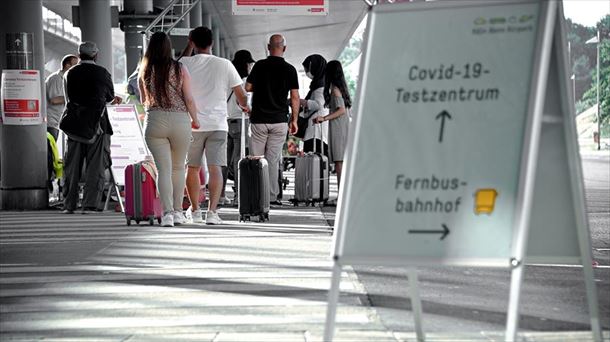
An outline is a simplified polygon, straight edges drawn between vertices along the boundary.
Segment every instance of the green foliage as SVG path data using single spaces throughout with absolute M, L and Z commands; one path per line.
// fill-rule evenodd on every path
M 594 44 L 586 44 L 587 40 L 596 35 L 596 30 L 592 27 L 586 27 L 576 23 L 572 23 L 570 19 L 567 20 L 568 29 L 568 40 L 570 44 L 571 70 L 575 77 L 575 91 L 577 101 L 581 99 L 586 90 L 590 88 L 592 82 L 591 73 L 596 66 L 596 48 Z
M 348 44 L 344 49 L 338 59 L 342 63 L 343 67 L 345 67 L 352 63 L 361 53 L 362 43 L 363 39 L 362 35 L 355 34 L 350 40 Z
M 361 54 L 363 39 L 362 32 L 353 35 L 348 44 L 344 49 L 338 59 L 341 63 L 344 69 L 352 63 Z M 358 75 L 353 75 L 348 72 L 345 73 L 346 81 L 352 99 L 355 99 L 357 84 Z
M 590 28 L 592 32 L 587 31 L 588 36 L 587 40 L 592 37 L 596 36 L 598 28 L 600 31 L 600 75 L 599 79 L 600 83 L 599 87 L 600 109 L 600 114 L 602 125 L 602 135 L 608 135 L 608 126 L 610 111 L 610 15 L 601 19 L 596 28 Z M 572 64 L 573 71 L 586 69 L 584 59 L 590 60 L 590 67 L 588 72 L 591 80 L 587 89 L 585 90 L 576 107 L 577 113 L 596 104 L 597 100 L 597 62 L 596 60 L 597 48 L 596 44 L 586 44 L 587 48 L 594 50 L 591 57 L 583 55 L 577 57 L 576 62 Z

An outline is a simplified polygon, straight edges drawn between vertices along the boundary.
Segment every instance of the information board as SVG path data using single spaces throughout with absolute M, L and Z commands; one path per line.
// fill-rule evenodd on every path
M 124 185 L 124 170 L 127 165 L 144 160 L 147 154 L 147 150 L 137 112 L 135 105 L 109 105 L 107 108 L 108 114 L 112 127 L 114 133 L 111 138 L 111 150 L 112 168 L 116 183 L 120 185 Z
M 345 190 L 338 219 L 341 233 L 345 235 L 339 253 L 344 260 L 398 258 L 441 260 L 446 263 L 496 261 L 506 264 L 510 256 L 520 172 L 522 145 L 524 139 L 540 4 L 531 2 L 495 4 L 474 2 L 471 6 L 400 11 L 401 5 L 379 6 L 371 13 L 355 127 L 351 132 L 353 136 Z
M 7 125 L 37 125 L 43 122 L 41 111 L 41 91 L 40 74 L 38 70 L 3 70 L 2 75 L 1 86 L 2 122 Z
M 235 15 L 327 15 L 329 8 L 328 0 L 232 0 L 232 14 Z
M 519 307 L 526 263 L 574 264 L 582 267 L 594 341 L 602 341 L 596 286 L 592 266 L 592 251 L 585 207 L 583 178 L 568 77 L 570 73 L 566 27 L 561 2 L 541 0 L 492 1 L 452 1 L 389 6 L 375 6 L 369 15 L 356 123 L 349 133 L 346 182 L 341 189 L 336 227 L 333 269 L 324 337 L 324 341 L 332 341 L 343 266 L 359 264 L 408 266 L 432 263 L 438 265 L 506 266 L 511 273 L 505 340 L 518 341 Z M 425 341 L 416 271 L 413 267 L 408 276 L 417 340 Z

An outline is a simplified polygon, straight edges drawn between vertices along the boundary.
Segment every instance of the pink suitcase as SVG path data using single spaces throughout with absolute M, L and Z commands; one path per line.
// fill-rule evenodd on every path
M 156 170 L 153 163 L 148 161 L 141 162 L 129 165 L 125 169 L 125 212 L 127 225 L 130 226 L 133 219 L 138 224 L 142 221 L 146 221 L 153 226 L 155 218 L 160 224 L 163 211 L 161 202 L 156 187 Z

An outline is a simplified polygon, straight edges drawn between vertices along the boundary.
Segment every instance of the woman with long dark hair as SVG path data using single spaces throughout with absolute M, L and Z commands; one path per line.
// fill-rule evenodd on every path
M 230 202 L 225 195 L 225 190 L 227 179 L 231 178 L 235 181 L 233 205 L 237 205 L 238 194 L 237 177 L 237 168 L 240 157 L 242 126 L 242 119 L 243 109 L 238 103 L 234 92 L 231 92 L 227 100 L 228 118 L 227 157 L 227 167 L 223 167 L 223 188 L 219 203 L 222 204 L 227 204 Z M 247 78 L 255 62 L 248 50 L 238 50 L 234 55 L 232 62 L 243 82 L 242 87 L 244 87 Z M 249 120 L 246 116 L 244 124 L 247 133 L 249 125 Z M 247 150 L 248 145 L 248 138 L 246 134 L 245 146 Z M 248 103 L 250 106 L 250 96 L 248 96 Z
M 305 98 L 300 101 L 300 105 L 304 110 L 298 115 L 308 119 L 308 125 L 304 132 L 299 136 L 300 128 L 296 136 L 303 139 L 304 144 L 303 147 L 304 152 L 313 152 L 315 143 L 316 151 L 328 156 L 328 124 L 323 124 L 319 126 L 314 125 L 316 118 L 328 114 L 324 106 L 324 97 L 323 93 L 325 81 L 325 73 L 327 62 L 324 57 L 318 54 L 311 54 L 302 63 L 307 76 L 311 79 L 308 92 Z
M 315 118 L 317 123 L 329 121 L 329 160 L 334 163 L 339 185 L 341 181 L 342 167 L 347 140 L 349 124 L 349 111 L 352 105 L 351 99 L 345 78 L 341 63 L 335 59 L 327 63 L 326 67 L 324 91 L 325 107 L 329 108 L 329 115 Z
M 182 211 L 182 201 L 185 184 L 185 161 L 191 138 L 191 127 L 198 128 L 199 124 L 196 107 L 191 93 L 190 78 L 188 71 L 178 62 L 172 58 L 172 49 L 169 37 L 164 32 L 157 32 L 152 35 L 147 49 L 141 63 L 138 83 L 142 101 L 146 109 L 145 134 L 146 143 L 152 154 L 158 171 L 157 185 L 163 207 L 162 226 L 170 226 L 185 223 L 186 219 Z

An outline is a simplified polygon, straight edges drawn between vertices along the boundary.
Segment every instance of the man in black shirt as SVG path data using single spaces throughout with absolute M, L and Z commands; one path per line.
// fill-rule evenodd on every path
M 104 189 L 105 175 L 105 169 L 110 166 L 109 148 L 110 144 L 110 137 L 113 133 L 111 125 L 106 112 L 106 103 L 110 102 L 114 104 L 122 102 L 119 97 L 115 97 L 112 79 L 108 71 L 103 67 L 96 64 L 98 49 L 94 42 L 82 42 L 79 47 L 80 62 L 66 73 L 65 80 L 66 103 L 73 108 L 79 108 L 80 112 L 86 114 L 78 117 L 82 122 L 82 127 L 96 126 L 99 120 L 99 130 L 93 141 L 84 141 L 74 136 L 68 138 L 64 170 L 64 213 L 72 214 L 77 207 L 79 188 L 78 184 L 81 177 L 81 171 L 86 160 L 85 180 L 82 203 L 83 213 L 96 210 L 101 198 Z
M 291 135 L 297 133 L 297 118 L 299 111 L 299 104 L 298 81 L 296 69 L 284 60 L 283 55 L 286 49 L 286 40 L 281 34 L 275 34 L 270 37 L 268 47 L 269 57 L 256 63 L 247 79 L 245 89 L 253 93 L 252 106 L 250 117 L 252 135 L 250 142 L 250 148 L 253 155 L 257 156 L 264 155 L 269 165 L 270 191 L 270 200 L 272 204 L 281 204 L 278 199 L 279 190 L 278 178 L 279 162 L 288 129 Z M 288 128 L 286 123 L 288 119 L 288 107 L 286 99 L 289 92 L 292 112 Z

